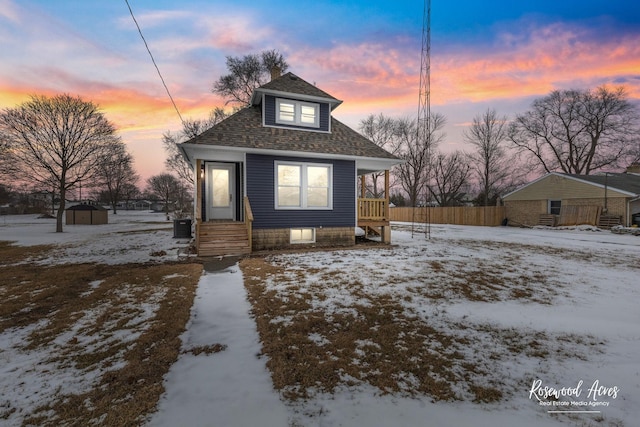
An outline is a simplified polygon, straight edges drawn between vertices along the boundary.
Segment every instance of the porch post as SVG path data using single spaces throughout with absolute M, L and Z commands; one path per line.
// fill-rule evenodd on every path
M 390 201 L 390 174 L 389 170 L 385 170 L 385 219 L 389 220 L 390 218 L 390 205 L 389 207 Z
M 366 196 L 366 186 L 365 179 L 366 175 L 361 175 L 360 178 L 361 189 L 361 193 L 360 197 L 363 198 L 367 197 Z
M 385 194 L 384 213 L 385 221 L 388 222 L 390 221 L 390 208 L 389 204 L 390 200 L 390 175 L 389 170 L 385 170 Z M 391 229 L 390 225 L 381 227 L 382 234 L 381 238 L 384 243 L 391 243 Z
M 195 217 L 196 223 L 202 219 L 201 207 L 202 205 L 201 199 L 202 197 L 202 173 L 201 168 L 202 164 L 200 159 L 196 159 L 196 164 L 195 172 L 196 178 L 196 187 L 195 191 L 196 195 L 195 200 Z
M 199 251 L 200 235 L 199 235 L 202 218 L 201 208 L 202 204 L 201 200 L 202 194 L 202 163 L 200 159 L 196 159 L 195 176 L 195 198 L 194 202 L 195 204 L 194 208 L 195 216 L 194 220 L 195 226 L 195 241 L 196 251 Z

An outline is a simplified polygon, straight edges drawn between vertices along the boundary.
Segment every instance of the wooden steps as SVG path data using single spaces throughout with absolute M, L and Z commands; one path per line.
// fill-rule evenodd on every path
M 232 256 L 249 254 L 251 251 L 246 225 L 242 222 L 204 222 L 199 225 L 198 256 Z
M 538 225 L 544 226 L 555 227 L 557 224 L 557 217 L 556 215 L 548 214 L 541 214 L 539 217 Z
M 623 224 L 622 223 L 622 217 L 618 215 L 600 215 L 600 217 L 598 223 L 598 227 L 601 228 L 611 228 L 614 226 Z

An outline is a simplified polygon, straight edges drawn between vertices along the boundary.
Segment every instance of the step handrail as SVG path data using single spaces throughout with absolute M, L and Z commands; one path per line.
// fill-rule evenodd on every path
M 254 220 L 253 214 L 249 200 L 248 196 L 245 196 L 243 202 L 244 200 L 244 220 L 247 230 L 248 239 L 249 247 L 249 252 L 253 251 L 252 250 L 252 224 Z

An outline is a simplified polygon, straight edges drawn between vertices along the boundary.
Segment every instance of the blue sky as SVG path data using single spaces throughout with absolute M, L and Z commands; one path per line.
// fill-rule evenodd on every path
M 417 111 L 423 2 L 419 1 L 250 1 L 170 1 L 128 0 L 183 117 L 200 118 L 224 102 L 210 91 L 213 82 L 226 71 L 224 59 L 275 48 L 285 55 L 293 72 L 343 101 L 334 116 L 355 128 L 370 113 L 383 113 L 390 116 L 411 116 Z M 474 116 L 491 107 L 508 116 L 526 109 L 534 99 L 556 89 L 596 87 L 600 85 L 625 85 L 632 101 L 640 101 L 640 2 L 632 1 L 433 1 L 431 34 L 432 46 L 431 70 L 432 110 L 443 114 L 448 118 L 447 138 L 442 150 L 465 149 L 461 132 Z M 98 103 L 116 126 L 136 159 L 136 166 L 144 177 L 163 172 L 162 132 L 179 129 L 180 123 L 142 43 L 124 0 L 78 1 L 44 0 L 0 0 L 0 108 L 13 107 L 33 94 L 70 93 Z

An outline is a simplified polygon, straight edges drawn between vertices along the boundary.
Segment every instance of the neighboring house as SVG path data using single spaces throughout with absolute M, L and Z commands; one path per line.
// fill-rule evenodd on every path
M 575 175 L 556 173 L 550 173 L 502 197 L 506 210 L 506 215 L 510 223 L 529 225 L 566 225 L 589 224 L 603 226 L 610 226 L 618 223 L 627 226 L 632 225 L 634 218 L 640 217 L 640 207 L 640 174 L 631 172 L 636 165 L 632 165 L 626 173 L 611 173 L 592 175 Z
M 334 118 L 331 113 L 342 102 L 291 73 L 287 73 L 256 89 L 251 99 L 251 104 L 194 138 L 179 146 L 195 172 L 196 189 L 194 200 L 194 216 L 196 228 L 196 243 L 199 255 L 221 255 L 247 253 L 251 251 L 305 245 L 320 246 L 353 245 L 355 241 L 355 226 L 372 227 L 381 235 L 384 242 L 390 242 L 389 217 L 389 169 L 400 160 Z M 364 199 L 364 185 L 359 185 L 362 197 L 358 198 L 358 177 L 385 170 L 385 198 Z
M 134 200 L 121 201 L 117 203 L 117 209 L 124 210 L 151 210 L 154 202 L 147 200 L 138 199 Z

